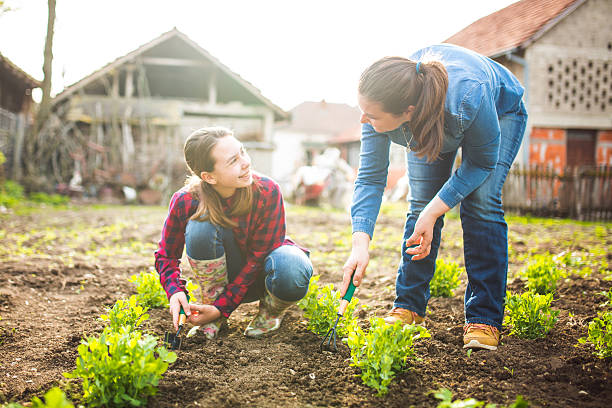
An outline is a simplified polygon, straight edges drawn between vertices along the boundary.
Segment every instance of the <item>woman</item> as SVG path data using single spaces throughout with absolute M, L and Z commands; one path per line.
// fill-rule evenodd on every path
M 258 337 L 277 330 L 280 326 L 283 311 L 306 294 L 313 269 L 307 252 L 295 245 L 285 234 L 286 230 L 283 200 L 279 187 L 273 180 L 253 173 L 250 159 L 243 146 L 228 129 L 220 127 L 199 129 L 189 136 L 184 145 L 185 160 L 192 174 L 185 187 L 175 193 L 170 201 L 169 212 L 163 228 L 155 263 L 162 285 L 166 291 L 175 328 L 178 324 L 179 311 L 182 306 L 191 323 L 200 326 L 208 338 L 215 338 L 225 320 L 242 303 L 259 299 L 259 312 L 246 329 L 245 336 Z M 179 266 L 184 246 L 191 267 L 200 285 L 203 305 L 189 304 Z
M 517 79 L 503 66 L 472 51 L 448 44 L 432 46 L 418 51 L 408 59 L 397 57 L 382 58 L 365 70 L 359 82 L 359 105 L 362 111 L 361 159 L 351 210 L 353 233 L 352 251 L 343 269 L 343 294 L 353 273 L 356 287 L 361 283 L 369 260 L 368 251 L 386 182 L 390 142 L 397 143 L 407 147 L 407 164 L 411 195 L 402 246 L 402 258 L 398 271 L 394 306 L 385 320 L 390 323 L 400 320 L 406 323 L 423 324 L 429 297 L 429 283 L 434 273 L 445 213 L 459 203 L 463 231 L 465 264 L 468 277 L 465 300 L 464 348 L 496 349 L 502 324 L 508 264 L 507 229 L 501 202 L 502 185 L 520 147 L 527 119 L 522 97 L 524 90 Z M 462 147 L 462 162 L 458 170 L 451 174 L 458 147 Z

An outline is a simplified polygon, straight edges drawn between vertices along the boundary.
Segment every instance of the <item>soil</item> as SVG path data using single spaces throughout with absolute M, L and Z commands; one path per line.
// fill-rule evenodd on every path
M 600 292 L 611 288 L 612 282 L 596 272 L 585 278 L 573 276 L 560 284 L 553 306 L 560 311 L 559 320 L 546 338 L 528 341 L 505 335 L 498 351 L 474 351 L 469 355 L 462 348 L 463 303 L 462 294 L 466 279 L 453 298 L 431 298 L 426 323 L 432 337 L 421 341 L 415 346 L 420 359 L 409 364 L 409 369 L 395 377 L 388 395 L 380 398 L 360 381 L 359 370 L 351 366 L 349 349 L 343 344 L 338 353 L 319 352 L 320 337 L 308 331 L 300 308 L 290 308 L 278 333 L 260 340 L 247 339 L 241 333 L 257 311 L 257 303 L 241 305 L 232 315 L 227 328 L 218 339 L 210 341 L 198 336 L 187 339 L 159 385 L 159 393 L 148 401 L 150 407 L 230 407 L 247 406 L 270 407 L 380 407 L 436 406 L 437 401 L 429 392 L 444 387 L 452 390 L 456 398 L 472 398 L 507 405 L 521 393 L 534 407 L 605 407 L 612 401 L 612 359 L 597 359 L 588 346 L 576 346 L 605 299 Z M 126 278 L 153 265 L 152 253 L 87 254 L 92 240 L 78 241 L 76 246 L 61 240 L 50 240 L 39 254 L 0 254 L 0 402 L 27 401 L 58 384 L 76 396 L 80 388 L 78 382 L 63 379 L 62 373 L 73 370 L 81 337 L 101 331 L 102 325 L 96 318 L 118 299 L 128 297 L 134 290 Z M 136 240 L 151 246 L 158 240 L 166 210 L 157 208 L 113 207 L 100 209 L 78 208 L 67 211 L 42 211 L 22 216 L 2 216 L 3 247 L 16 235 L 33 229 L 54 231 L 59 236 L 84 221 L 98 227 L 128 221 L 117 240 L 118 245 Z M 346 231 L 351 222 L 343 212 L 288 208 L 288 229 L 293 238 L 311 249 L 313 263 L 322 283 L 340 283 L 342 265 L 350 251 Z M 372 248 L 372 261 L 365 281 L 355 294 L 368 309 L 359 312 L 359 322 L 365 327 L 371 315 L 383 316 L 393 303 L 397 252 L 395 239 L 400 240 L 404 220 L 401 214 L 382 214 L 377 228 L 380 244 Z M 510 224 L 511 246 L 522 249 L 537 235 L 539 248 L 553 251 L 555 239 L 579 231 L 589 235 L 594 226 L 575 224 L 540 226 L 533 224 Z M 441 256 L 461 260 L 460 220 L 448 217 Z M 153 309 L 144 328 L 161 336 L 172 327 L 167 310 Z M 523 289 L 523 282 L 511 276 L 523 265 L 515 262 L 510 267 L 509 289 L 515 292 Z M 606 227 L 605 244 L 610 247 L 610 229 Z M 93 239 L 95 243 L 104 244 L 105 237 Z M 23 247 L 34 244 L 25 240 Z

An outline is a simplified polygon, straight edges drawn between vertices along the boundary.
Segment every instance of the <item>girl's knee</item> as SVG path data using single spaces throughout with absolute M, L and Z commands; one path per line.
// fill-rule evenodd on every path
M 224 255 L 224 251 L 220 228 L 207 221 L 198 221 L 190 220 L 186 226 L 185 235 L 185 241 L 186 253 L 191 259 L 202 260 L 216 259 Z
M 310 279 L 313 272 L 313 267 L 307 255 L 297 247 L 290 245 L 286 245 L 277 249 L 270 254 L 266 260 L 266 271 L 267 273 L 266 284 L 268 288 L 273 294 L 283 300 L 292 301 L 296 301 L 304 297 L 308 289 Z

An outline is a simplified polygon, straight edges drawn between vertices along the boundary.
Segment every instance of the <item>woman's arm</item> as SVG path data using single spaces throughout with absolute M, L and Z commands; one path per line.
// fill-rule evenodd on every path
M 451 209 L 481 185 L 486 179 L 496 166 L 498 160 L 501 134 L 495 103 L 493 91 L 484 84 L 478 84 L 466 97 L 461 106 L 462 127 L 465 127 L 462 151 L 462 163 L 458 170 L 453 174 L 436 195 Z
M 360 165 L 355 185 L 351 210 L 351 219 L 353 232 L 351 253 L 343 268 L 343 280 L 340 290 L 341 295 L 345 294 L 352 276 L 355 287 L 360 285 L 369 262 L 369 244 L 373 234 L 387 180 L 389 161 L 390 138 L 385 134 L 376 132 L 370 124 L 363 124 L 362 129 Z

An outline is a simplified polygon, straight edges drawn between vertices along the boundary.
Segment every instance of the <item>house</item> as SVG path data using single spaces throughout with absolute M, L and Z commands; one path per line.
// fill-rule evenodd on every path
M 529 114 L 529 119 L 523 145 L 516 162 L 523 164 L 535 164 L 552 165 L 559 174 L 567 166 L 612 165 L 612 23 L 612 0 L 522 0 L 478 20 L 444 41 L 468 48 L 494 59 L 509 68 L 519 79 L 526 88 L 525 99 Z
M 277 148 L 274 154 L 273 170 L 272 175 L 284 188 L 289 185 L 292 176 L 300 166 L 312 165 L 315 158 L 323 152 L 327 147 L 335 147 L 340 149 L 341 157 L 353 168 L 356 176 L 359 163 L 361 128 L 360 119 L 361 113 L 358 108 L 344 104 L 330 103 L 323 100 L 319 102 L 303 102 L 291 110 L 291 121 L 284 123 L 280 123 L 276 128 L 274 139 Z M 392 187 L 399 178 L 405 174 L 405 149 L 392 144 L 391 159 L 387 188 Z
M 319 102 L 304 102 L 291 109 L 290 113 L 291 117 L 290 121 L 278 124 L 275 129 L 274 138 L 276 149 L 273 154 L 272 175 L 281 185 L 285 191 L 297 169 L 302 166 L 312 165 L 315 158 L 330 146 L 330 141 L 339 134 L 359 124 L 360 109 L 344 104 L 330 103 L 323 100 Z
M 255 167 L 264 173 L 271 172 L 273 145 L 272 140 L 274 123 L 288 119 L 288 114 L 261 94 L 257 88 L 224 65 L 199 45 L 175 28 L 133 51 L 119 58 L 67 88 L 53 99 L 53 110 L 62 128 L 55 131 L 70 141 L 69 157 L 72 170 L 80 173 L 84 183 L 99 187 L 104 185 L 117 187 L 124 186 L 159 191 L 158 196 L 166 197 L 183 183 L 187 172 L 182 153 L 184 141 L 191 132 L 204 126 L 219 125 L 231 128 L 248 149 Z M 62 175 L 69 179 L 72 173 Z
M 32 95 L 32 90 L 41 86 L 41 83 L 26 73 L 0 53 L 0 150 L 5 157 L 6 161 L 4 165 L 7 175 L 15 176 L 15 172 L 18 167 L 13 166 L 15 158 L 18 154 L 21 147 L 26 126 L 31 120 L 31 113 L 33 105 Z

